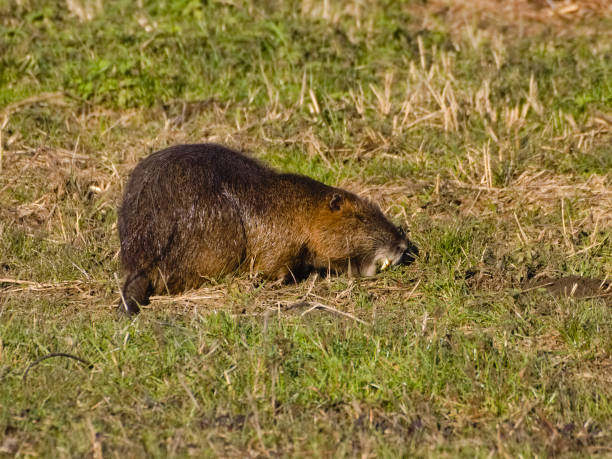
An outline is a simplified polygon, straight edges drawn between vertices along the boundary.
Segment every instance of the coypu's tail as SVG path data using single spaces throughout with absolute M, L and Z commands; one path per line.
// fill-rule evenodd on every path
M 148 275 L 142 271 L 138 271 L 129 275 L 126 280 L 123 287 L 120 300 L 118 306 L 119 311 L 130 316 L 139 313 L 140 309 L 139 305 L 145 305 L 149 304 L 149 297 L 153 291 L 152 285 Z

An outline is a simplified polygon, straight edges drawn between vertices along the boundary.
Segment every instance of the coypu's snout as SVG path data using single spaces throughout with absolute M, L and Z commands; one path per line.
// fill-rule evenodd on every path
M 407 265 L 413 262 L 419 253 L 418 249 L 406 236 L 405 230 L 401 227 L 397 227 L 398 234 L 394 242 L 389 245 L 381 247 L 374 258 L 373 264 L 363 270 L 365 275 L 372 275 L 376 272 L 383 271 L 390 267 L 400 265 Z
M 419 254 L 418 247 L 412 243 L 413 242 L 408 241 L 408 246 L 402 254 L 399 264 L 402 265 L 407 265 L 413 262 Z
M 418 247 L 409 240 L 407 236 L 407 231 L 403 226 L 398 226 L 397 228 L 403 239 L 402 247 L 403 249 L 401 256 L 397 264 L 402 265 L 407 265 L 414 262 L 419 253 Z

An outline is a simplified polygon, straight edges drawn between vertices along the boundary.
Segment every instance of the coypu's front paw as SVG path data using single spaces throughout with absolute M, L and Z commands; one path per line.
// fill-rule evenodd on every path
M 122 297 L 119 302 L 116 308 L 118 315 L 125 317 L 132 317 L 139 313 L 140 309 L 136 301 L 132 300 L 126 300 Z

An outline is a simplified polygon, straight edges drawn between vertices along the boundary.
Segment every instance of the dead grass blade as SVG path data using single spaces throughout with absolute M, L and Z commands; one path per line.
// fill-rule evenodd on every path
M 72 359 L 84 364 L 90 369 L 93 368 L 93 364 L 79 357 L 66 353 L 50 353 L 38 359 L 29 365 L 24 372 L 21 383 L 25 385 L 29 371 L 35 366 L 39 364 L 45 360 L 56 357 L 63 357 Z
M 281 308 L 280 304 L 274 308 L 270 308 L 263 313 L 264 321 L 264 331 L 267 327 L 267 321 L 271 314 L 275 312 L 279 313 L 282 312 L 286 312 L 297 309 L 308 308 L 300 314 L 300 318 L 315 310 L 322 310 L 343 317 L 350 319 L 364 325 L 370 326 L 371 324 L 358 318 L 351 314 L 337 309 L 319 302 L 298 301 L 287 305 Z
M 42 283 L 30 281 L 8 278 L 0 278 L 0 284 L 19 285 L 23 287 L 10 287 L 0 288 L 0 292 L 6 293 L 29 292 L 27 291 L 36 292 L 69 291 L 76 291 L 80 293 L 90 290 L 93 284 L 97 285 L 102 283 L 95 281 L 90 281 L 86 282 L 78 280 Z

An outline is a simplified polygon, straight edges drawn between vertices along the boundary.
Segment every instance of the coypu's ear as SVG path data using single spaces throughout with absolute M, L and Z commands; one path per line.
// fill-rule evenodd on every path
M 344 201 L 343 196 L 337 193 L 334 193 L 331 198 L 329 202 L 329 206 L 332 211 L 336 211 L 340 210 L 343 204 Z

